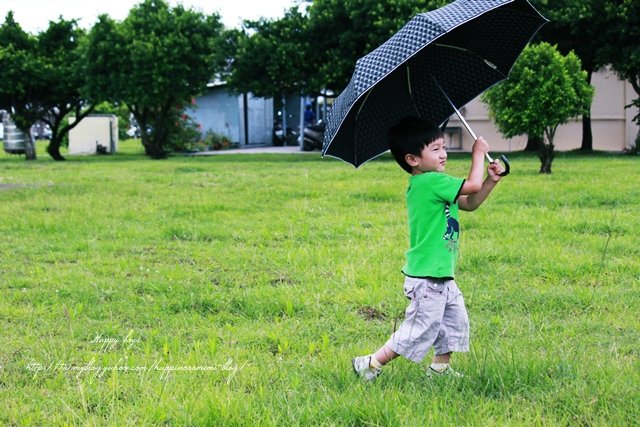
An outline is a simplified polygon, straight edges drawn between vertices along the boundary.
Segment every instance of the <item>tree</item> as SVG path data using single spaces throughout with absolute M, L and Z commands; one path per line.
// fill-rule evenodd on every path
M 41 101 L 44 113 L 41 120 L 48 124 L 52 131 L 52 138 L 47 147 L 48 154 L 55 160 L 66 160 L 60 153 L 60 147 L 71 129 L 78 125 L 84 117 L 93 112 L 94 105 L 87 103 L 83 91 L 85 76 L 83 69 L 82 39 L 86 36 L 85 32 L 77 27 L 75 20 L 67 21 L 61 18 L 56 22 L 50 22 L 48 29 L 38 35 L 38 54 L 41 59 L 43 68 L 41 77 L 43 81 L 38 84 L 44 85 L 43 97 Z M 75 121 L 69 125 L 67 118 L 71 114 L 75 117 Z
M 275 97 L 290 93 L 303 93 L 307 91 L 310 77 L 318 65 L 306 55 L 309 51 L 310 42 L 306 31 L 307 23 L 307 18 L 301 14 L 297 7 L 287 11 L 283 18 L 275 20 L 261 19 L 254 21 L 244 21 L 244 32 L 238 33 L 237 48 L 234 58 L 231 72 L 227 79 L 229 86 L 239 92 L 244 93 L 250 92 L 259 97 Z
M 482 100 L 488 104 L 490 114 L 494 120 L 500 132 L 507 138 L 525 134 L 543 138 L 540 154 L 541 166 L 540 173 L 551 173 L 551 166 L 554 156 L 554 138 L 557 127 L 587 111 L 591 103 L 594 90 L 586 81 L 585 71 L 581 70 L 580 59 L 572 52 L 564 56 L 553 46 L 547 43 L 527 46 L 514 66 L 508 79 L 493 87 L 482 95 Z
M 34 122 L 41 120 L 48 124 L 53 132 L 47 151 L 54 160 L 64 160 L 60 153 L 60 147 L 68 132 L 92 111 L 92 106 L 87 105 L 81 92 L 83 85 L 81 42 L 84 32 L 78 28 L 75 21 L 67 21 L 61 18 L 56 22 L 50 22 L 48 29 L 35 36 L 25 33 L 13 19 L 10 12 L 4 24 L 0 29 L 0 66 L 0 104 L 6 109 L 13 112 L 13 119 L 26 136 L 26 159 L 35 159 L 35 148 L 31 139 L 30 129 Z M 69 113 L 75 114 L 76 120 L 73 124 L 64 123 Z
M 629 0 L 607 3 L 607 12 L 610 22 L 614 22 L 618 25 L 612 25 L 607 29 L 605 37 L 606 43 L 599 52 L 601 63 L 610 63 L 621 77 L 630 82 L 636 94 L 640 95 L 640 9 L 636 1 Z M 640 128 L 636 137 L 634 151 L 638 152 L 640 148 Z M 628 107 L 634 107 L 640 109 L 640 97 L 636 97 Z M 640 111 L 634 118 L 635 123 L 640 126 Z
M 535 0 L 531 3 L 537 6 L 541 13 L 551 21 L 538 32 L 538 39 L 557 45 L 559 51 L 563 54 L 567 54 L 572 51 L 580 58 L 583 70 L 586 71 L 586 81 L 590 84 L 593 73 L 607 64 L 601 61 L 602 57 L 599 53 L 605 42 L 605 35 L 610 28 L 620 29 L 618 23 L 612 21 L 606 11 L 609 2 L 605 0 Z M 582 135 L 581 150 L 591 151 L 593 147 L 590 107 L 582 116 L 583 131 Z
M 36 152 L 30 131 L 31 125 L 43 115 L 43 110 L 40 104 L 42 94 L 46 89 L 43 84 L 42 63 L 35 53 L 37 45 L 37 39 L 24 31 L 13 18 L 13 13 L 9 11 L 3 24 L 0 28 L 0 108 L 9 111 L 16 126 L 24 133 L 25 141 L 25 156 L 27 160 L 36 160 Z
M 309 92 L 311 78 L 317 70 L 317 64 L 310 52 L 310 42 L 307 30 L 307 17 L 300 12 L 297 6 L 288 10 L 282 18 L 276 20 L 260 19 L 256 21 L 245 21 L 243 31 L 236 33 L 236 49 L 231 70 L 227 79 L 229 87 L 241 93 L 250 93 L 259 97 L 282 98 L 282 110 L 283 126 L 287 128 L 286 95 L 292 93 L 304 95 Z
M 184 108 L 226 64 L 225 50 L 219 46 L 223 43 L 223 25 L 218 14 L 207 16 L 179 5 L 171 9 L 164 0 L 146 0 L 133 8 L 123 22 L 117 23 L 106 15 L 101 16 L 90 32 L 86 57 L 88 81 L 87 88 L 93 100 L 100 101 L 125 102 L 142 130 L 141 139 L 146 153 L 150 158 L 158 159 L 167 157 L 172 133 L 177 131 L 176 123 Z
M 296 8 L 290 9 L 281 20 L 246 21 L 244 31 L 238 35 L 236 53 L 233 63 L 233 70 L 227 81 L 231 87 L 242 92 L 251 92 L 259 96 L 276 96 L 286 92 L 302 92 L 319 95 L 324 94 L 327 90 L 338 93 L 346 87 L 352 75 L 357 59 L 365 55 L 388 39 L 416 14 L 444 6 L 448 0 L 393 0 L 382 3 L 376 0 L 314 0 L 308 8 L 306 16 Z

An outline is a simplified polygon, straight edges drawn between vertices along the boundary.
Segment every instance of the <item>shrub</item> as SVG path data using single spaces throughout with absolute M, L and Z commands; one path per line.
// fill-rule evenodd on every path
M 543 143 L 540 148 L 541 173 L 551 173 L 551 166 L 554 155 L 554 136 L 558 126 L 586 112 L 591 103 L 594 91 L 587 81 L 586 71 L 581 70 L 580 60 L 572 51 L 567 55 L 562 55 L 555 46 L 545 43 L 528 46 L 513 67 L 508 79 L 495 86 L 483 94 L 481 99 L 488 105 L 490 113 L 501 133 L 508 138 L 518 135 L 527 135 L 542 139 Z

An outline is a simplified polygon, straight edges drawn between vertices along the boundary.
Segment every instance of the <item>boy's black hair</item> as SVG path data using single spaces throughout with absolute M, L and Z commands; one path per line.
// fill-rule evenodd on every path
M 405 160 L 406 154 L 420 155 L 423 148 L 438 139 L 443 137 L 443 133 L 441 129 L 431 122 L 416 117 L 408 116 L 403 119 L 389 130 L 389 146 L 390 150 L 398 164 L 406 171 L 411 174 L 413 169 Z

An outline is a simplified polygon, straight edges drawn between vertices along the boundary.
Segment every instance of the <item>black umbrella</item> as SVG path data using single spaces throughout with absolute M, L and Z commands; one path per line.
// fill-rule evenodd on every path
M 416 116 L 441 125 L 460 108 L 490 87 L 506 78 L 520 53 L 542 25 L 547 22 L 527 0 L 458 0 L 448 5 L 430 12 L 417 15 L 382 45 L 357 61 L 354 73 L 347 87 L 336 99 L 327 120 L 322 154 L 339 158 L 357 167 L 388 150 L 388 129 L 405 116 Z M 464 119 L 460 116 L 467 129 L 475 136 Z

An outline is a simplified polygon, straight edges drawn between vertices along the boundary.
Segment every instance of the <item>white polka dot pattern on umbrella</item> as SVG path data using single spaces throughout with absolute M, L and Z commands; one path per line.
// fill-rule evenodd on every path
M 388 150 L 388 129 L 406 115 L 418 116 L 440 124 L 455 112 L 449 103 L 449 98 L 459 109 L 489 87 L 505 78 L 524 47 L 546 21 L 526 0 L 458 0 L 442 8 L 416 16 L 386 42 L 357 61 L 351 80 L 346 88 L 336 99 L 327 119 L 323 150 L 323 155 L 335 156 L 358 166 Z

